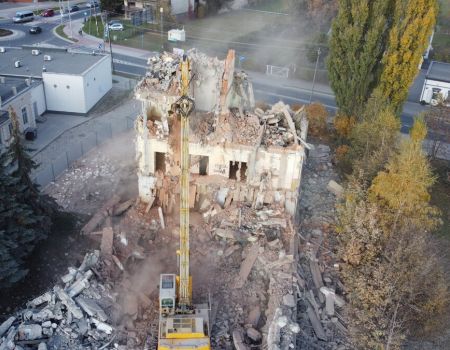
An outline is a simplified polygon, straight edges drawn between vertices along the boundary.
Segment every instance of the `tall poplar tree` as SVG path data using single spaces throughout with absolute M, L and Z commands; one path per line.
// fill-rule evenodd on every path
M 391 105 L 396 112 L 400 112 L 403 103 L 407 98 L 409 87 L 413 82 L 419 70 L 423 54 L 428 44 L 431 33 L 435 25 L 438 8 L 438 4 L 436 0 L 395 0 L 394 2 L 392 26 L 389 33 L 387 48 L 382 60 L 383 70 L 377 90 L 381 91 L 381 94 Z
M 386 37 L 386 30 L 388 26 L 388 17 L 391 0 L 340 0 L 338 14 L 332 25 L 332 35 L 330 41 L 330 52 L 328 62 L 328 69 L 331 86 L 335 94 L 337 105 L 344 114 L 359 117 L 363 110 L 364 104 L 370 95 L 380 76 L 380 62 L 385 47 Z

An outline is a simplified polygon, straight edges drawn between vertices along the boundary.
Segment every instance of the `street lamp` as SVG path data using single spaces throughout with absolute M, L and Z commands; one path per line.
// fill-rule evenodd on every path
M 163 42 L 164 44 L 163 31 L 163 14 L 164 10 L 163 7 L 160 7 L 160 24 L 161 40 L 161 45 L 162 45 L 161 47 L 164 52 L 164 46 Z
M 311 104 L 314 90 L 315 85 L 316 75 L 318 67 L 319 58 L 321 53 L 321 51 L 320 46 L 317 51 L 317 57 L 316 61 L 314 74 L 313 79 L 313 83 L 310 96 L 309 103 L 310 104 Z

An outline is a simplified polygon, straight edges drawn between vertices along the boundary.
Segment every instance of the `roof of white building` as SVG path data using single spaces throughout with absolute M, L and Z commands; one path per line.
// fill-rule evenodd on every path
M 432 61 L 428 69 L 426 76 L 427 79 L 436 80 L 434 81 L 450 82 L 450 63 L 446 63 L 442 62 Z
M 0 98 L 1 100 L 0 107 L 11 101 L 14 97 L 15 98 L 19 96 L 26 91 L 31 87 L 36 86 L 43 83 L 41 80 L 37 81 L 36 80 L 32 80 L 27 83 L 25 78 L 18 77 L 4 76 L 0 76 Z
M 6 48 L 5 52 L 0 53 L 0 75 L 28 76 L 41 77 L 45 66 L 45 71 L 51 73 L 59 73 L 73 75 L 80 75 L 106 56 L 102 54 L 95 54 L 68 52 L 68 49 L 35 47 L 24 47 L 22 48 Z M 32 50 L 38 50 L 41 52 L 37 55 L 32 55 Z M 44 61 L 44 56 L 51 56 L 51 61 Z M 20 61 L 20 67 L 15 66 L 15 61 Z

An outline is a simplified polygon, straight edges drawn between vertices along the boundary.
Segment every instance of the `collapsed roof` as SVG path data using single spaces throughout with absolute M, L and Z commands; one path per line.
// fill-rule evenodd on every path
M 302 110 L 295 113 L 281 101 L 272 107 L 261 105 L 262 108 L 255 108 L 255 103 L 252 84 L 246 72 L 234 70 L 235 52 L 230 50 L 225 60 L 209 57 L 193 49 L 186 53 L 191 63 L 191 72 L 190 95 L 194 98 L 196 107 L 194 114 L 190 119 L 190 141 L 211 144 L 236 144 L 252 146 L 278 147 L 285 148 L 298 147 L 300 138 L 304 139 L 306 135 L 307 121 Z M 151 136 L 163 139 L 168 137 L 174 128 L 170 129 L 172 110 L 171 105 L 176 102 L 180 96 L 181 90 L 179 65 L 182 56 L 165 52 L 148 60 L 149 68 L 145 78 L 136 86 L 136 97 L 145 102 L 147 118 L 147 127 Z M 144 119 L 141 115 L 140 125 Z

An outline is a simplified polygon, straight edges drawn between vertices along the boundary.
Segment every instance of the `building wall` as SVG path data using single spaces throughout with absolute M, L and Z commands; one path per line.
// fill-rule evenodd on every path
M 429 79 L 425 79 L 420 100 L 421 101 L 419 102 L 424 101 L 427 103 L 431 103 L 432 89 L 435 88 L 441 89 L 441 93 L 444 99 L 445 99 L 449 98 L 450 92 L 450 82 L 447 82 L 437 81 Z
M 300 183 L 301 171 L 304 158 L 304 153 L 303 148 L 288 151 L 284 150 L 258 148 L 255 158 L 253 148 L 242 146 L 224 147 L 195 144 L 191 143 L 189 147 L 189 152 L 191 156 L 205 156 L 209 157 L 208 166 L 208 175 L 216 175 L 228 178 L 230 173 L 230 162 L 243 162 L 247 164 L 247 184 L 254 186 L 258 186 L 261 180 L 261 175 L 265 173 L 270 173 L 272 189 L 279 190 L 296 191 Z M 145 141 L 142 137 L 138 137 L 136 143 L 138 158 L 138 167 L 143 170 L 141 174 L 152 175 L 156 172 L 155 163 L 155 153 L 169 153 L 169 147 L 166 141 L 152 138 Z M 147 147 L 144 146 L 147 141 Z
M 191 6 L 192 12 L 194 9 L 194 0 L 171 0 L 171 9 L 172 15 L 177 15 L 184 14 L 188 13 L 189 9 L 189 1 Z
M 27 90 L 21 93 L 15 98 L 1 105 L 1 109 L 8 111 L 10 106 L 14 109 L 18 117 L 20 131 L 23 132 L 27 128 L 32 127 L 36 127 L 36 123 L 33 105 L 37 101 L 38 111 L 41 114 L 46 110 L 45 103 L 43 84 L 39 84 L 39 85 L 31 87 Z M 1 140 L 2 145 L 6 147 L 9 143 L 9 140 L 11 136 L 9 129 L 10 122 L 8 121 L 0 126 Z M 27 123 L 24 123 L 22 112 L 22 108 L 25 108 L 27 113 Z
M 85 106 L 85 114 L 112 88 L 112 83 L 111 60 L 110 56 L 105 56 L 102 60 L 85 72 L 83 74 L 84 79 L 83 84 L 84 84 Z
M 48 111 L 56 111 L 74 113 L 86 113 L 86 108 L 84 95 L 83 76 L 43 72 L 43 78 L 47 107 Z

